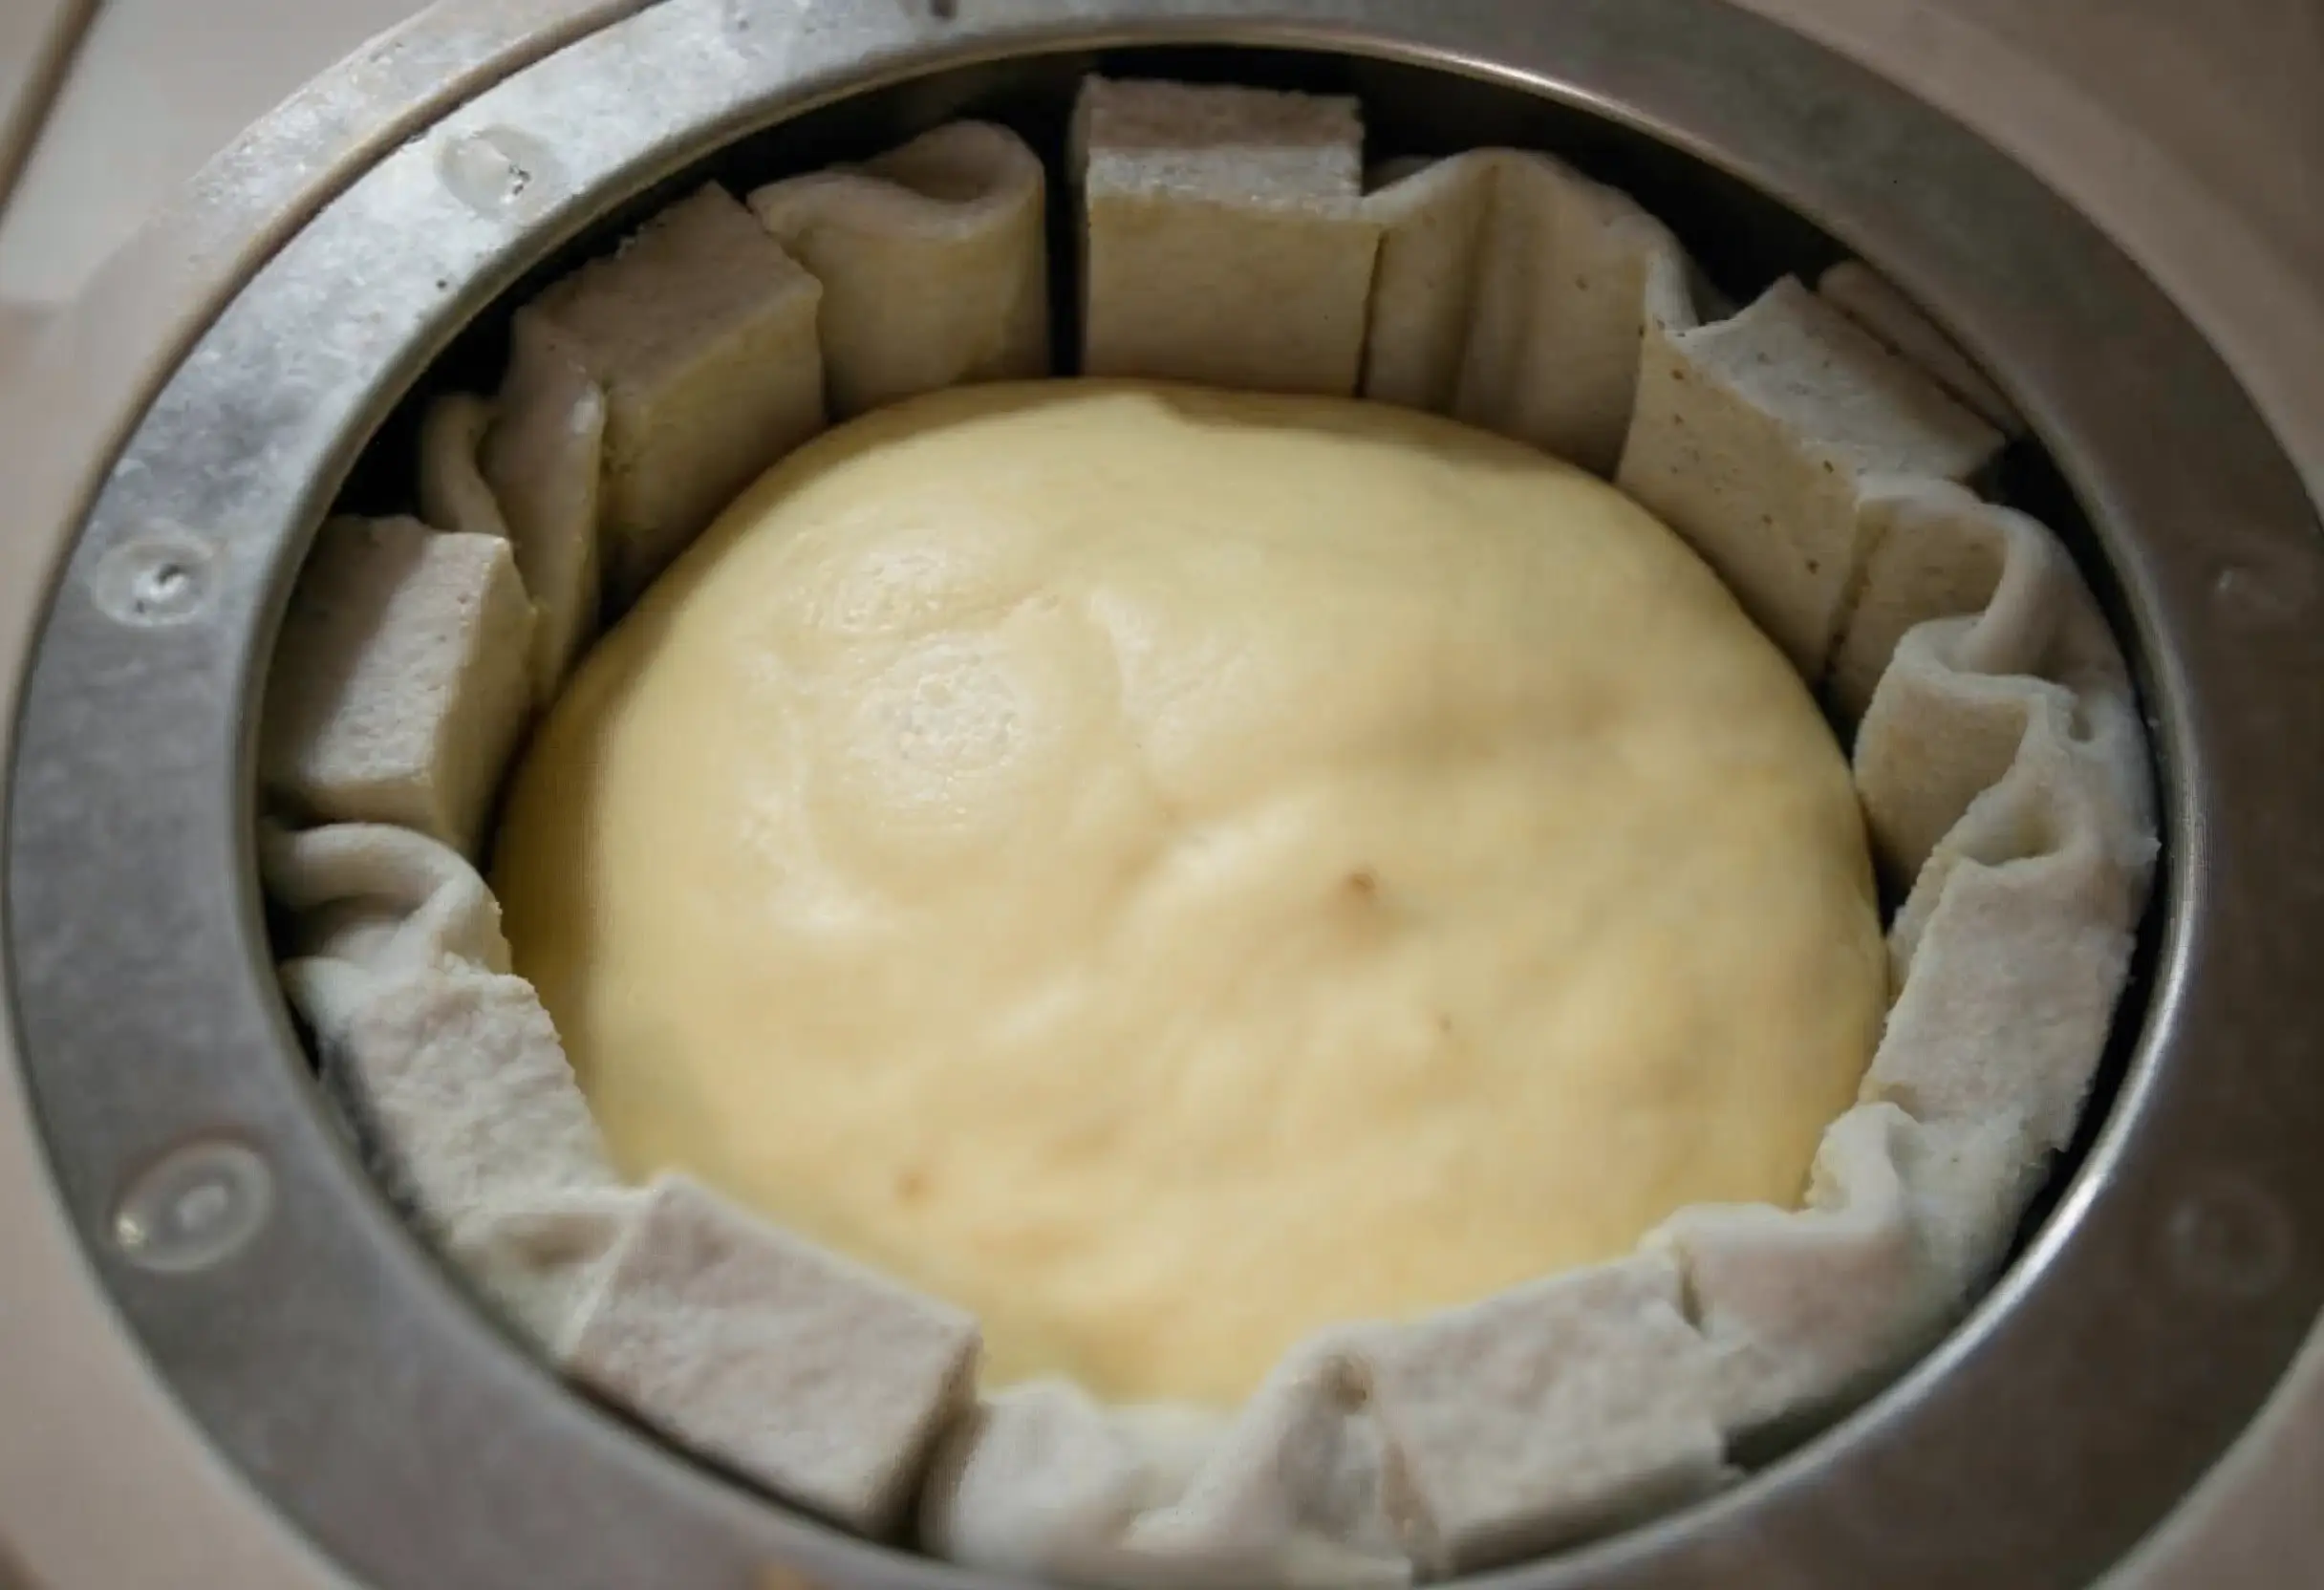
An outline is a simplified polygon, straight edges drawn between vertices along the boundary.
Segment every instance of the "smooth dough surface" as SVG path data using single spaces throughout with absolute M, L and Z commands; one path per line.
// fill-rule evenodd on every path
M 809 443 L 752 487 L 587 660 L 528 752 L 503 820 L 496 876 L 518 970 L 536 981 L 624 1171 L 682 1168 L 785 1224 L 980 1315 L 993 1383 L 1061 1371 L 1115 1399 L 1237 1403 L 1294 1342 L 1323 1325 L 1463 1303 L 1558 1268 L 1613 1257 L 1684 1203 L 1798 1199 L 1820 1132 L 1852 1102 L 1885 1005 L 1885 968 L 1862 827 L 1841 753 L 1797 676 L 1692 552 L 1613 488 L 1525 447 L 1389 406 L 1105 381 L 961 388 L 888 409 Z

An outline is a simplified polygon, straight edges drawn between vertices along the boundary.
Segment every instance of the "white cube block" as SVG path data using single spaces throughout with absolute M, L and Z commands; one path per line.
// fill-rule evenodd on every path
M 663 210 L 610 256 L 594 260 L 545 290 L 530 307 L 564 335 L 607 401 L 600 540 L 609 596 L 617 607 L 632 601 L 749 482 L 825 424 L 824 380 L 815 329 L 821 288 L 732 197 L 713 184 Z
M 1965 481 L 1999 451 L 1999 434 L 1789 277 L 1733 318 L 1688 330 L 1647 326 L 1634 416 L 1617 483 L 1683 535 L 1726 580 L 1746 608 L 1809 678 L 1820 680 L 1871 539 L 1858 509 L 1865 480 L 1886 474 Z
M 512 324 L 510 356 L 497 398 L 493 422 L 481 438 L 479 471 L 491 489 L 536 618 L 530 668 L 536 701 L 546 704 L 554 695 L 571 663 L 595 632 L 601 604 L 600 515 L 608 411 L 604 393 L 589 373 L 579 349 L 538 312 L 520 310 Z
M 1667 1256 L 1643 1256 L 1517 1287 L 1479 1303 L 1403 1324 L 1351 1332 L 1351 1351 L 1368 1373 L 1370 1407 L 1395 1457 L 1400 1487 L 1412 1515 L 1414 1562 L 1425 1574 L 1455 1574 L 1510 1562 L 1613 1527 L 1713 1489 L 1725 1475 L 1711 1350 L 1683 1314 L 1680 1271 Z
M 1391 1450 L 1387 1431 L 1368 1405 L 1371 1372 L 1334 1332 L 1293 1348 L 1214 1443 L 1169 1504 L 1148 1507 L 1124 1535 L 1125 1553 L 1138 1564 L 1206 1567 L 1224 1583 L 1289 1586 L 1380 1587 L 1409 1582 L 1412 1565 L 1399 1517 L 1404 1455 Z
M 533 619 L 506 543 L 492 536 L 436 532 L 416 520 L 339 518 L 324 525 L 298 578 L 273 660 L 261 729 L 260 774 L 268 797 L 299 818 L 402 824 L 473 854 L 503 769 L 529 715 L 530 692 L 527 672 Z
M 623 1234 L 605 1273 L 573 1320 L 561 1356 L 573 1376 L 624 1404 L 686 1447 L 732 1467 L 776 1494 L 865 1534 L 884 1535 L 899 1521 L 942 1429 L 968 1407 L 980 1343 L 975 1320 L 740 1211 L 684 1177 L 669 1175 L 652 1185 L 646 1207 Z
M 1085 82 L 1075 122 L 1073 164 L 1083 213 L 1083 370 L 1087 375 L 1166 378 L 1268 391 L 1353 396 L 1358 383 L 1379 226 L 1361 204 L 1362 131 L 1357 101 L 1249 89 L 1092 78 Z

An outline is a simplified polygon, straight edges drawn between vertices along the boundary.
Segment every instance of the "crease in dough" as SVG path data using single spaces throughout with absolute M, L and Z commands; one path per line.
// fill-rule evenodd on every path
M 2144 796 L 2126 787 L 2105 757 L 2070 744 L 2059 716 L 2037 717 L 2018 760 L 2000 783 L 1978 798 L 1931 856 L 1891 932 L 1892 951 L 1907 970 L 1863 1086 L 1863 1098 L 1900 1104 L 1916 1121 L 1904 1167 L 1942 1271 L 1965 1293 L 1989 1281 L 2055 1154 L 2069 1142 L 2103 1052 L 2129 968 L 2156 850 L 2152 826 L 2135 817 Z
M 1678 1266 L 1649 1254 L 1558 1275 L 1475 1303 L 1407 1321 L 1336 1326 L 1300 1345 L 1231 1420 L 1203 1419 L 1190 1411 L 1102 1406 L 1069 1382 L 1040 1381 L 992 1393 L 941 1449 L 922 1503 L 922 1536 L 938 1553 L 974 1566 L 1128 1586 L 1392 1586 L 1500 1565 L 1706 1493 L 1728 1478 L 1713 1406 L 1714 1349 L 1685 1317 Z
M 1241 1411 L 1230 1416 L 1176 1407 L 1103 1406 L 1072 1382 L 1042 1379 L 994 1393 L 953 1430 L 939 1450 L 920 1505 L 921 1538 L 950 1559 L 984 1569 L 1129 1587 L 1279 1585 L 1303 1590 L 1397 1590 L 1414 1578 L 1395 1508 L 1397 1477 L 1377 1423 L 1362 1408 L 1361 1370 L 1327 1343 L 1287 1358 Z

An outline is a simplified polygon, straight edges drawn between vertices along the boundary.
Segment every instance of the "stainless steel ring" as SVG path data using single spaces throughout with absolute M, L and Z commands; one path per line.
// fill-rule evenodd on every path
M 1641 188 L 1691 194 L 1698 232 L 1770 198 L 1815 226 L 1726 239 L 1745 271 L 1827 235 L 1883 268 L 1971 346 L 2033 420 L 2095 527 L 2090 552 L 2136 653 L 2161 751 L 2170 857 L 2144 1016 L 2106 1125 L 2013 1272 L 1944 1348 L 1853 1417 L 1716 1501 L 1575 1556 L 1494 1576 L 1512 1586 L 2056 1586 L 2089 1581 L 2155 1524 L 2258 1407 L 2324 1302 L 2324 1001 L 2307 963 L 2323 936 L 2324 630 L 2301 620 L 2324 588 L 2324 541 L 2293 470 L 2223 365 L 2176 309 L 2098 231 L 2002 155 L 1882 80 L 1718 0 L 1564 0 L 1555 7 L 1411 0 L 665 0 L 501 81 L 379 161 L 281 246 L 184 357 L 112 466 L 44 619 L 9 775 L 6 940 L 26 1066 L 54 1172 L 99 1276 L 155 1364 L 212 1440 L 322 1550 L 379 1589 L 975 1583 L 975 1576 L 847 1538 L 768 1506 L 572 1396 L 486 1323 L 388 1211 L 322 1111 L 269 971 L 251 854 L 250 717 L 291 570 L 357 458 L 441 352 L 489 346 L 493 301 L 564 245 L 762 128 L 761 159 L 807 163 L 1001 97 L 1046 104 L 1094 51 L 1170 49 L 1173 67 L 1238 70 L 1358 87 L 1413 140 L 1555 141 Z M 147 1232 L 183 1225 L 191 1257 L 156 1264 Z M 139 1200 L 158 1186 L 202 1193 L 152 1215 Z

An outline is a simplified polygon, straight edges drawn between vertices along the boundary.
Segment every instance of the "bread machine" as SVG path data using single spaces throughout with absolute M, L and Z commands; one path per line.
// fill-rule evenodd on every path
M 1721 0 L 1569 0 L 1536 6 L 1386 0 L 447 0 L 322 76 L 229 148 L 0 378 L 13 528 L 0 617 L 7 643 L 5 1007 L 0 1103 L 0 1565 L 40 1590 L 144 1585 L 487 1587 L 932 1587 L 974 1577 L 791 1516 L 571 1393 L 487 1324 L 390 1211 L 325 1116 L 271 978 L 250 846 L 250 719 L 291 572 L 327 506 L 379 491 L 425 397 L 485 360 L 526 289 L 708 173 L 750 182 L 867 153 L 958 114 L 994 117 L 1054 150 L 1078 75 L 1094 65 L 1360 94 L 1385 156 L 1502 143 L 1552 149 L 1648 202 L 1732 293 L 1855 253 L 1883 269 L 1970 351 L 2034 426 L 2010 484 L 2070 531 L 2137 666 L 2162 766 L 2167 855 L 2139 990 L 2120 1023 L 2107 1094 L 2003 1282 L 1943 1348 L 1863 1409 L 1709 1504 L 1498 1579 L 1514 1586 L 2270 1584 L 2324 1583 L 2324 1544 L 2292 1504 L 2324 1469 L 2324 1347 L 2303 1353 L 2324 1301 L 2324 1073 L 2310 945 L 2324 938 L 2324 843 L 2310 815 L 2324 771 L 2324 553 L 2313 493 L 2324 477 L 2324 404 L 2301 362 L 2324 313 L 2177 165 L 2089 159 L 2097 102 L 1933 8 L 1872 6 L 1845 20 Z M 1912 93 L 1840 48 L 1895 62 Z

